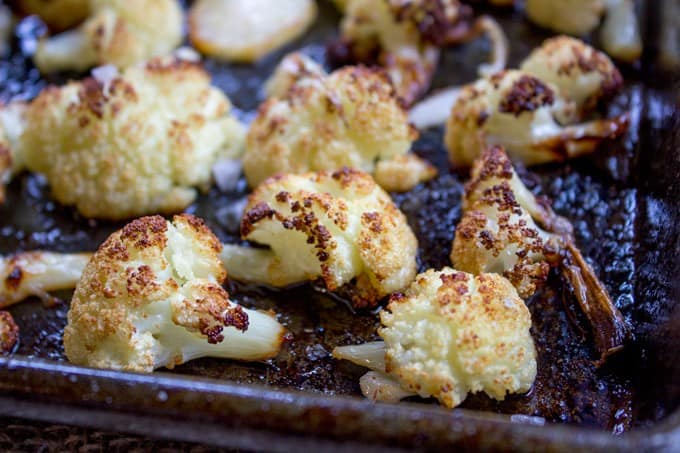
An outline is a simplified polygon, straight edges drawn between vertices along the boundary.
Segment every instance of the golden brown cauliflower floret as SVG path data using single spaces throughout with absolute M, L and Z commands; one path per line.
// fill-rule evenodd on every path
M 5 311 L 0 311 L 0 355 L 11 353 L 18 341 L 19 337 L 19 329 L 10 313 Z
M 122 0 L 90 0 L 90 17 L 77 28 L 49 38 L 40 42 L 34 56 L 35 65 L 44 73 L 62 70 L 84 70 L 93 66 L 109 64 L 124 68 L 156 56 L 167 55 L 181 43 L 182 37 L 183 15 L 177 0 L 143 0 L 134 2 Z
M 536 225 L 530 214 L 522 206 L 516 197 L 514 188 L 520 189 L 525 200 L 540 211 L 542 206 L 537 203 L 516 175 L 509 160 L 501 148 L 491 148 L 485 152 L 473 168 L 471 181 L 467 184 L 463 204 L 464 214 L 457 227 L 450 258 L 454 268 L 477 275 L 490 272 L 501 274 L 513 284 L 522 298 L 529 298 L 547 278 L 551 263 L 559 262 L 560 238 L 544 231 Z
M 354 304 L 359 307 L 375 305 L 382 297 L 406 287 L 416 274 L 417 241 L 404 216 L 393 203 L 389 196 L 366 173 L 346 168 L 335 172 L 322 172 L 299 175 L 283 175 L 270 178 L 257 188 L 250 197 L 241 224 L 242 238 L 270 248 L 261 249 L 239 246 L 226 246 L 222 255 L 225 266 L 233 278 L 281 287 L 307 281 L 319 281 L 327 291 L 347 290 Z
M 402 392 L 392 390 L 388 379 L 370 384 L 362 381 L 362 389 L 373 391 L 368 397 L 387 398 L 409 396 L 402 390 L 425 397 L 435 397 L 444 405 L 451 408 L 460 404 L 468 394 L 483 391 L 492 398 L 503 400 L 506 394 L 526 392 L 531 388 L 536 375 L 536 353 L 530 332 L 531 322 L 530 313 L 510 282 L 496 274 L 483 274 L 475 276 L 449 268 L 438 271 L 430 270 L 417 276 L 415 281 L 404 293 L 393 294 L 387 309 L 379 313 L 383 327 L 378 331 L 384 342 L 336 348 L 333 352 L 335 357 L 351 360 L 357 364 L 370 367 L 380 374 L 385 373 L 401 387 Z
M 90 0 L 12 0 L 11 5 L 20 13 L 26 15 L 38 15 L 53 31 L 61 31 L 76 25 L 84 20 L 90 14 Z
M 576 114 L 571 118 L 559 118 L 561 122 L 579 120 L 588 113 L 600 103 L 609 99 L 621 89 L 623 82 L 621 74 L 608 57 L 580 40 L 564 36 L 558 36 L 547 40 L 539 47 L 534 50 L 523 62 L 520 69 L 533 75 L 543 81 L 554 85 L 559 91 L 562 98 L 572 101 L 576 104 Z
M 503 145 L 512 157 L 531 165 L 554 161 L 561 161 L 593 152 L 603 140 L 616 138 L 627 130 L 628 122 L 627 113 L 618 117 L 562 126 L 556 120 L 560 118 L 572 118 L 575 114 L 575 103 L 562 97 L 556 87 L 524 71 L 507 70 L 479 80 L 462 88 L 450 114 L 446 127 L 445 141 L 452 164 L 461 167 L 470 166 L 474 160 L 488 145 Z
M 359 67 L 345 67 L 325 77 L 312 73 L 299 79 L 291 85 L 282 99 L 274 98 L 267 100 L 261 107 L 248 132 L 246 152 L 243 161 L 246 178 L 251 186 L 255 186 L 274 174 L 338 169 L 347 165 L 373 174 L 381 164 L 390 163 L 376 174 L 378 183 L 387 190 L 408 190 L 419 182 L 435 176 L 434 168 L 424 162 L 417 166 L 412 163 L 417 157 L 404 158 L 418 133 L 409 125 L 407 115 L 394 96 L 392 87 L 380 71 Z M 283 75 L 274 75 L 273 86 L 285 87 L 287 83 Z M 407 184 L 397 176 L 413 171 Z
M 159 216 L 145 217 L 135 220 L 110 236 L 100 247 L 86 267 L 75 291 L 68 315 L 68 323 L 64 332 L 64 344 L 67 357 L 73 363 L 96 367 L 148 372 L 160 367 L 171 367 L 202 356 L 222 357 L 244 360 L 263 360 L 274 356 L 278 353 L 285 331 L 272 314 L 243 308 L 229 300 L 228 295 L 221 285 L 227 276 L 219 259 L 221 244 L 200 219 L 187 214 L 174 217 L 172 224 Z
M 398 95 L 406 105 L 410 105 L 424 93 L 428 88 L 439 58 L 439 46 L 460 41 L 469 35 L 471 24 L 472 10 L 457 0 L 418 0 L 414 1 L 392 0 L 350 0 L 340 3 L 345 15 L 341 24 L 341 41 L 331 48 L 332 57 L 342 63 L 352 62 L 376 63 L 385 68 L 390 77 Z
M 46 175 L 54 197 L 64 205 L 74 205 L 86 217 L 121 219 L 152 213 L 168 213 L 181 211 L 195 199 L 198 188 L 207 189 L 211 181 L 211 168 L 219 157 L 234 157 L 241 152 L 244 133 L 241 126 L 230 114 L 230 103 L 221 91 L 211 86 L 209 76 L 200 66 L 185 61 L 159 58 L 138 67 L 132 67 L 108 80 L 90 79 L 44 90 L 30 105 L 26 114 L 26 127 L 20 143 L 29 169 Z

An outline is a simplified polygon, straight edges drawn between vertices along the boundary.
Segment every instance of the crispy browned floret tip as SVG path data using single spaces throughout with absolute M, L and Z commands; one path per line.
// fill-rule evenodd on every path
M 524 75 L 514 82 L 513 86 L 501 101 L 499 105 L 499 111 L 506 113 L 511 113 L 517 116 L 524 112 L 532 112 L 541 107 L 547 105 L 552 105 L 554 102 L 554 92 L 546 85 L 536 78 L 526 75 Z
M 0 354 L 6 354 L 12 352 L 19 339 L 19 329 L 10 313 L 5 311 L 0 311 Z

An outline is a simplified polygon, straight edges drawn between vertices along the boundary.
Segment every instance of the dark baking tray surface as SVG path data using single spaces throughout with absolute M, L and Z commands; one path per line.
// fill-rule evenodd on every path
M 545 289 L 529 301 L 539 358 L 536 385 L 528 395 L 511 396 L 501 403 L 480 395 L 471 395 L 458 410 L 448 411 L 418 399 L 396 405 L 372 404 L 359 398 L 358 379 L 363 370 L 351 364 L 335 361 L 329 356 L 333 346 L 375 339 L 376 316 L 369 312 L 353 313 L 346 304 L 304 286 L 281 292 L 229 282 L 232 298 L 247 306 L 274 309 L 294 337 L 277 358 L 265 363 L 242 363 L 210 359 L 196 360 L 173 370 L 144 375 L 81 368 L 66 364 L 60 337 L 66 321 L 67 304 L 48 309 L 35 299 L 10 308 L 21 330 L 21 343 L 15 356 L 0 359 L 0 414 L 234 447 L 284 450 L 301 446 L 347 449 L 359 447 L 392 448 L 457 446 L 506 450 L 516 448 L 571 450 L 575 448 L 638 450 L 680 446 L 680 315 L 678 291 L 680 213 L 678 207 L 680 169 L 678 100 L 671 75 L 655 68 L 658 8 L 650 1 L 644 9 L 647 49 L 639 67 L 623 67 L 626 88 L 610 107 L 610 114 L 626 109 L 632 112 L 632 129 L 622 142 L 611 144 L 594 156 L 564 165 L 551 165 L 520 171 L 530 187 L 554 200 L 554 209 L 574 222 L 578 243 L 596 268 L 636 335 L 623 354 L 597 370 L 590 341 L 571 325 L 562 307 L 560 279 L 554 275 Z M 41 248 L 65 251 L 93 250 L 119 225 L 89 221 L 50 201 L 44 181 L 33 175 L 24 175 L 11 183 L 8 202 L 0 208 L 0 253 Z M 459 217 L 463 176 L 449 171 L 438 128 L 423 133 L 414 150 L 440 167 L 439 178 L 395 198 L 420 240 L 420 270 L 447 265 L 449 248 Z M 336 35 L 338 16 L 330 5 L 321 3 L 320 19 L 306 36 L 252 67 L 206 62 L 215 84 L 226 91 L 244 119 L 249 119 L 262 98 L 261 84 L 285 52 L 299 48 L 323 61 L 325 43 Z M 225 242 L 238 242 L 238 214 L 234 204 L 247 194 L 243 180 L 236 191 L 225 194 L 213 190 L 188 209 L 203 218 Z M 0 99 L 34 96 L 47 82 L 62 83 L 65 77 L 43 80 L 30 65 L 17 47 L 11 59 L 0 62 Z M 474 80 L 476 63 L 485 58 L 488 43 L 482 40 L 446 52 L 434 84 L 438 87 Z M 511 40 L 511 67 L 550 34 L 530 26 L 517 12 L 493 11 Z M 35 31 L 34 22 L 26 21 L 19 31 L 26 43 Z

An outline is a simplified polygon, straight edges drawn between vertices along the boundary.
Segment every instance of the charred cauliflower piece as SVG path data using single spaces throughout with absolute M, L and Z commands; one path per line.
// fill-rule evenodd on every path
M 341 39 L 331 47 L 331 56 L 341 64 L 352 62 L 376 63 L 385 68 L 390 77 L 398 95 L 406 105 L 410 105 L 423 94 L 428 88 L 439 58 L 439 47 L 466 39 L 470 33 L 472 13 L 471 9 L 456 0 L 433 1 L 429 0 L 406 1 L 400 0 L 348 0 L 340 4 L 345 14 L 341 24 Z
M 11 3 L 13 8 L 23 15 L 38 15 L 52 30 L 61 31 L 76 25 L 84 20 L 90 14 L 90 0 L 13 0 Z
M 6 105 L 0 105 L 0 204 L 4 203 L 5 199 L 5 186 L 10 180 L 13 175 L 18 173 L 24 169 L 24 161 L 19 142 L 20 137 L 23 132 L 25 124 L 25 116 L 26 105 L 21 102 L 13 102 Z
M 607 53 L 618 59 L 631 62 L 639 58 L 642 51 L 642 45 L 633 0 L 527 0 L 525 6 L 526 13 L 531 21 L 541 26 L 561 33 L 565 33 L 577 36 L 584 36 L 596 29 L 605 15 L 601 31 L 601 41 L 604 48 Z
M 253 62 L 300 36 L 315 19 L 317 11 L 316 2 L 312 0 L 198 0 L 192 6 L 189 13 L 189 36 L 196 48 L 207 55 L 230 61 Z
M 280 287 L 307 281 L 317 281 L 328 291 L 347 290 L 355 306 L 371 306 L 386 295 L 404 288 L 411 282 L 416 273 L 417 241 L 404 217 L 389 197 L 366 173 L 345 168 L 340 171 L 278 176 L 268 179 L 256 189 L 250 197 L 241 224 L 242 238 L 269 247 L 265 249 L 236 246 L 225 246 L 222 256 L 226 268 L 232 278 Z
M 10 313 L 5 311 L 0 311 L 0 355 L 11 353 L 14 349 L 19 339 L 19 329 Z
M 556 215 L 547 203 L 538 201 L 517 176 L 508 157 L 500 147 L 487 149 L 474 165 L 471 180 L 466 186 L 463 202 L 463 217 L 457 228 L 450 259 L 455 267 L 471 273 L 493 272 L 500 273 L 509 279 L 524 299 L 530 297 L 546 278 L 550 267 L 558 267 L 590 325 L 601 362 L 621 348 L 629 335 L 629 328 L 604 287 L 574 244 L 571 225 L 564 219 Z M 574 310 L 571 305 L 567 304 L 568 310 Z
M 361 67 L 345 67 L 325 77 L 312 70 L 300 69 L 305 75 L 299 77 L 279 68 L 268 87 L 277 92 L 289 86 L 284 98 L 271 98 L 262 105 L 248 132 L 246 151 L 243 161 L 246 178 L 251 186 L 255 186 L 274 174 L 338 169 L 344 166 L 356 168 L 374 174 L 379 184 L 387 190 L 408 190 L 419 182 L 434 177 L 436 172 L 433 167 L 413 155 L 406 155 L 418 133 L 409 125 L 407 115 L 394 96 L 392 88 L 382 72 Z M 300 61 L 284 60 L 284 64 L 306 64 Z M 299 78 L 290 86 L 291 77 Z M 400 179 L 405 173 L 409 179 Z
M 368 397 L 387 401 L 414 394 L 424 397 L 434 397 L 449 408 L 459 405 L 469 393 L 484 392 L 492 398 L 503 400 L 506 394 L 526 392 L 531 388 L 536 375 L 536 353 L 530 333 L 531 322 L 530 313 L 510 282 L 496 274 L 483 274 L 475 276 L 449 268 L 438 271 L 430 270 L 417 276 L 415 282 L 403 293 L 393 294 L 386 309 L 379 314 L 383 326 L 378 332 L 385 341 L 353 346 L 337 347 L 333 352 L 334 357 L 348 360 L 375 370 L 362 379 L 362 389 Z M 402 391 L 395 388 L 396 383 Z
M 87 366 L 149 372 L 160 367 L 172 367 L 202 356 L 207 356 L 247 360 L 263 360 L 277 355 L 285 332 L 272 314 L 243 308 L 232 302 L 221 285 L 227 276 L 219 259 L 221 244 L 200 219 L 187 214 L 174 217 L 171 223 L 159 216 L 145 217 L 135 220 L 110 236 L 100 247 L 86 267 L 74 293 L 64 334 L 65 353 L 71 362 Z
M 230 103 L 223 93 L 210 85 L 209 75 L 198 65 L 180 60 L 158 58 L 105 80 L 91 78 L 44 90 L 31 104 L 26 113 L 26 128 L 21 138 L 21 145 L 28 169 L 45 174 L 55 198 L 62 204 L 73 205 L 86 217 L 110 219 L 123 219 L 146 214 L 179 212 L 191 203 L 197 195 L 197 188 L 207 189 L 211 182 L 211 168 L 219 157 L 236 157 L 242 148 L 244 133 L 241 126 L 230 114 Z
M 445 141 L 451 163 L 459 167 L 468 167 L 486 146 L 501 145 L 515 158 L 531 165 L 554 161 L 561 161 L 594 152 L 603 140 L 619 137 L 628 129 L 628 114 L 610 119 L 594 120 L 587 123 L 560 125 L 557 120 L 561 118 L 571 118 L 575 115 L 576 103 L 562 97 L 558 88 L 524 71 L 506 70 L 463 87 L 453 107 L 446 125 Z
M 520 69 L 535 76 L 542 81 L 554 85 L 559 91 L 561 97 L 575 103 L 576 107 L 576 115 L 558 118 L 562 122 L 569 122 L 581 119 L 599 104 L 608 100 L 622 88 L 623 82 L 621 74 L 608 57 L 580 40 L 564 36 L 558 36 L 547 40 L 530 54 L 523 62 Z
M 170 54 L 181 42 L 183 16 L 178 0 L 144 0 L 132 2 L 123 0 L 89 0 L 90 16 L 78 28 L 61 33 L 40 42 L 34 56 L 34 62 L 42 73 L 64 70 L 82 71 L 93 66 L 111 64 L 121 68 L 125 68 L 153 57 Z

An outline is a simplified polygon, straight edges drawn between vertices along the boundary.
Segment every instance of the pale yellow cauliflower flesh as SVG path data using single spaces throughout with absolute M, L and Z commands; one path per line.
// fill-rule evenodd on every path
M 142 0 L 133 2 L 122 0 L 89 0 L 89 17 L 76 28 L 48 38 L 40 42 L 34 56 L 34 62 L 42 73 L 65 70 L 81 71 L 94 66 L 111 64 L 121 68 L 125 68 L 153 57 L 167 55 L 181 43 L 183 35 L 183 13 L 177 0 Z
M 26 127 L 21 137 L 20 146 L 28 168 L 46 176 L 55 199 L 64 205 L 74 205 L 83 216 L 91 218 L 123 219 L 146 214 L 179 212 L 193 202 L 199 189 L 206 189 L 211 185 L 211 167 L 221 157 L 236 157 L 241 153 L 244 136 L 243 128 L 230 114 L 230 102 L 220 90 L 211 86 L 209 74 L 196 64 L 171 58 L 158 58 L 105 80 L 93 78 L 45 89 L 30 105 L 26 113 Z
M 406 292 L 393 295 L 387 308 L 380 313 L 382 325 L 378 332 L 385 342 L 335 348 L 333 353 L 336 358 L 343 358 L 371 368 L 377 372 L 362 378 L 362 388 L 370 398 L 392 400 L 413 394 L 423 397 L 434 397 L 450 409 L 461 404 L 469 393 L 483 392 L 495 399 L 503 400 L 508 393 L 521 393 L 530 390 L 536 375 L 536 352 L 530 332 L 531 322 L 530 313 L 510 282 L 498 274 L 483 274 L 476 276 L 448 268 L 438 271 L 430 270 L 418 275 Z M 401 387 L 401 391 L 394 387 L 395 383 Z
M 393 203 L 388 194 L 378 186 L 368 174 L 347 168 L 334 172 L 321 172 L 298 175 L 288 174 L 268 179 L 251 194 L 241 224 L 242 238 L 270 248 L 266 249 L 226 245 L 222 256 L 225 266 L 232 278 L 280 287 L 308 281 L 318 282 L 328 291 L 345 291 L 356 307 L 371 306 L 384 297 L 409 285 L 416 273 L 417 241 L 404 216 Z
M 73 296 L 64 333 L 65 352 L 70 362 L 93 367 L 148 372 L 160 367 L 171 367 L 202 356 L 220 357 L 244 360 L 264 360 L 278 354 L 285 331 L 271 313 L 245 309 L 231 301 L 221 285 L 227 276 L 219 258 L 221 244 L 200 219 L 184 213 L 169 222 L 159 216 L 145 217 L 135 220 L 110 236 L 100 247 L 86 266 Z
M 5 186 L 9 182 L 13 175 L 21 171 L 24 167 L 24 161 L 23 154 L 20 149 L 19 140 L 23 132 L 25 125 L 25 118 L 26 104 L 19 102 L 13 102 L 6 105 L 0 105 L 0 204 L 4 203 L 5 199 Z
M 299 59 L 287 59 L 275 73 L 268 86 L 271 91 L 279 94 L 286 89 L 283 98 L 270 98 L 262 105 L 248 132 L 246 151 L 243 161 L 246 178 L 253 187 L 275 174 L 337 169 L 347 166 L 374 174 L 378 183 L 387 190 L 408 190 L 419 182 L 433 178 L 436 173 L 434 168 L 414 155 L 407 154 L 418 134 L 408 121 L 407 114 L 395 98 L 391 85 L 381 72 L 361 67 L 345 67 L 325 77 L 314 65 Z

